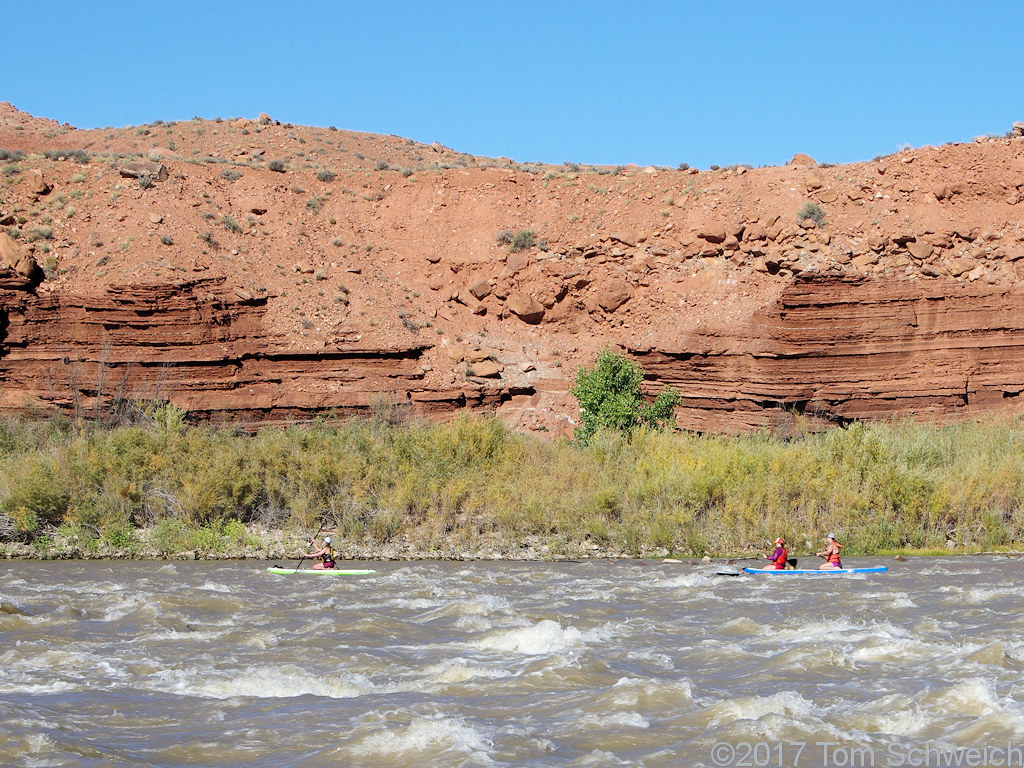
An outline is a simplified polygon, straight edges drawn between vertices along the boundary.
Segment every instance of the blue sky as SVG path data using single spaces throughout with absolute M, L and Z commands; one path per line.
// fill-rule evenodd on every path
M 226 0 L 148 4 L 109 2 L 38 2 L 32 6 L 0 0 L 0 18 L 15 20 L 4 36 L 0 81 L 0 98 L 32 113 L 84 128 L 133 125 L 159 120 L 270 115 L 285 122 L 397 135 L 480 155 L 510 157 L 520 162 L 677 165 L 784 164 L 796 151 L 833 163 L 860 161 L 910 146 L 969 140 L 980 134 L 1003 133 L 1024 116 L 1024 79 L 1016 72 L 1024 42 L 1024 2 L 910 2 L 871 0 L 800 2 L 532 2 L 417 2 L 378 0 L 296 4 Z

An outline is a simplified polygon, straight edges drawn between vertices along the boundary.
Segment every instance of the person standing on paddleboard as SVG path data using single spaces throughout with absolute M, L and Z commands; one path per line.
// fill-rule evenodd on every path
M 316 558 L 320 557 L 320 562 L 314 563 L 312 569 L 319 570 L 333 569 L 335 566 L 335 554 L 331 544 L 331 538 L 327 536 L 322 539 L 322 544 L 318 549 L 315 538 L 311 542 L 311 546 L 315 551 L 305 554 L 304 557 Z
M 819 567 L 819 570 L 830 570 L 842 568 L 840 553 L 841 546 L 836 540 L 834 533 L 829 533 L 826 538 L 828 543 L 825 549 L 821 552 L 817 552 L 816 556 L 826 558 L 826 562 Z
M 771 555 L 766 555 L 766 559 L 772 561 L 771 565 L 767 566 L 768 569 L 784 570 L 787 566 L 788 553 L 785 547 L 784 538 L 780 537 L 774 541 L 776 547 L 774 551 Z

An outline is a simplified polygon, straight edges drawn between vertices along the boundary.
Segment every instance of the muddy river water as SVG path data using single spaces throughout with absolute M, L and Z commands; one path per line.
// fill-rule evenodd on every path
M 850 576 L 718 576 L 715 567 L 622 561 L 569 563 L 372 563 L 373 576 L 317 578 L 272 575 L 256 562 L 0 562 L 0 766 L 691 766 L 873 766 L 1024 765 L 1024 612 L 1021 597 L 1024 560 L 986 557 L 886 561 L 888 573 Z M 864 558 L 847 565 L 877 565 L 884 561 Z

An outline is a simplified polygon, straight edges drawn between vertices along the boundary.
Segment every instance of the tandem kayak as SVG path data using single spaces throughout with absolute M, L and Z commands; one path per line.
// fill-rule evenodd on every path
M 305 575 L 328 576 L 346 576 L 374 574 L 377 571 L 370 569 L 313 569 L 309 568 L 303 569 L 288 568 L 277 566 L 267 567 L 268 572 L 280 575 Z
M 877 573 L 884 572 L 888 570 L 887 566 L 878 566 L 874 567 L 830 569 L 821 570 L 817 569 L 789 569 L 785 570 L 756 568 L 746 567 L 743 569 L 746 573 L 755 574 L 783 575 L 805 575 L 809 574 L 822 575 L 850 574 L 869 573 Z

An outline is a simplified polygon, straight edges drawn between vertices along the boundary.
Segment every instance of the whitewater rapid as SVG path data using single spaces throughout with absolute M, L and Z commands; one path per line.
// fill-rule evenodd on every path
M 985 764 L 1024 764 L 1024 613 L 1020 610 L 1021 560 L 1001 556 L 891 561 L 889 573 L 822 577 L 718 576 L 712 566 L 631 561 L 567 563 L 375 563 L 372 577 L 301 578 L 270 575 L 261 563 L 2 562 L 0 573 L 0 765 L 85 766 L 623 766 L 912 765 L 958 764 L 970 749 L 984 750 Z

